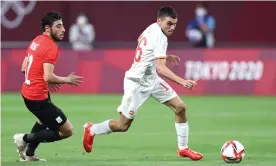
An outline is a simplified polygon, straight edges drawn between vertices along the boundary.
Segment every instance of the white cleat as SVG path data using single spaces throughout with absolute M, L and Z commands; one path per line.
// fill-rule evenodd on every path
M 25 160 L 26 156 L 25 150 L 20 152 L 17 148 L 17 150 L 18 154 L 20 158 L 20 162 L 22 158 L 22 160 Z
M 48 160 L 44 159 L 43 159 L 35 155 L 33 156 L 26 156 L 26 158 L 25 159 L 21 158 L 20 157 L 20 161 L 25 162 L 38 161 L 43 161 L 44 162 Z
M 20 157 L 24 159 L 26 155 L 25 154 L 25 149 L 27 145 L 28 144 L 24 142 L 23 137 L 25 134 L 16 134 L 13 136 L 14 142 L 17 146 L 17 152 L 18 152 Z
M 24 162 L 35 161 L 47 161 L 46 159 L 42 159 L 39 157 L 35 155 L 33 156 L 27 156 L 25 152 L 26 146 L 27 148 L 27 144 L 28 143 L 24 142 L 23 138 L 25 134 L 15 134 L 13 138 L 14 140 L 14 142 L 17 146 L 17 151 L 19 155 L 20 159 L 20 161 Z

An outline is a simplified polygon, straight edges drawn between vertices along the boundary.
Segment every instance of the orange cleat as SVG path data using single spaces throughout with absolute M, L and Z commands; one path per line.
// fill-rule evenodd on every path
M 203 158 L 203 155 L 190 149 L 191 148 L 185 148 L 187 149 L 179 150 L 178 148 L 178 156 L 185 158 L 187 157 L 194 161 L 199 160 Z
M 86 152 L 90 153 L 92 150 L 92 146 L 94 138 L 95 137 L 91 135 L 90 130 L 93 125 L 93 124 L 88 122 L 88 124 L 87 122 L 84 126 L 84 133 L 83 142 L 83 146 Z

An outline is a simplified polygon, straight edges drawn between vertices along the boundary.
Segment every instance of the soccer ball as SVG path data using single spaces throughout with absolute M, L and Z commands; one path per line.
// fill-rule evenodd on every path
M 228 141 L 222 146 L 221 151 L 221 155 L 223 160 L 228 163 L 237 163 L 241 162 L 245 155 L 245 150 L 243 145 L 238 141 L 234 140 L 229 140 L 231 141 Z

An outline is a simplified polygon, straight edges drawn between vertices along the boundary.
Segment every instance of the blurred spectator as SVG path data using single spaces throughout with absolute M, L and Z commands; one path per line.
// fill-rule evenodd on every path
M 197 4 L 195 11 L 195 19 L 191 20 L 188 25 L 186 31 L 186 35 L 188 39 L 192 42 L 194 47 L 206 47 L 210 48 L 214 47 L 215 40 L 214 36 L 215 24 L 215 20 L 212 16 L 208 15 L 207 6 L 207 5 L 202 2 L 202 3 Z
M 70 43 L 71 43 L 74 50 L 89 50 L 93 49 L 93 44 L 95 37 L 95 31 L 93 25 L 88 22 L 88 18 L 83 14 L 81 14 L 77 17 L 76 21 L 77 22 L 70 27 L 69 36 Z

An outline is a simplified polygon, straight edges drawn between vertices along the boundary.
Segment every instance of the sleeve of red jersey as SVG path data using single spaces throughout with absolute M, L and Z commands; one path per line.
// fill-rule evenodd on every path
M 56 48 L 52 48 L 48 50 L 45 55 L 44 58 L 43 62 L 46 63 L 50 63 L 54 65 L 56 64 L 56 61 L 58 53 L 58 49 Z

